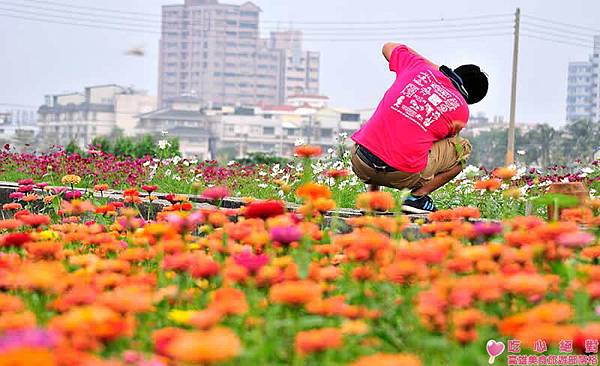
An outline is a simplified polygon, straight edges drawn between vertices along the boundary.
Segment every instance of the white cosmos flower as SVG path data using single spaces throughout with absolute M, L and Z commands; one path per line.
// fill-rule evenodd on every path
M 170 177 L 172 173 L 170 169 L 167 169 L 165 172 L 165 176 Z
M 235 164 L 236 162 L 232 160 L 228 162 L 227 165 L 227 166 L 231 166 Z
M 263 188 L 263 189 L 268 187 L 268 184 L 264 183 L 260 183 L 262 184 L 258 184 L 258 187 Z
M 158 143 L 159 148 L 162 150 L 166 149 L 166 148 L 171 146 L 171 143 L 167 140 L 159 140 Z
M 173 159 L 173 164 L 176 165 L 181 161 L 181 157 L 177 156 L 176 155 Z
M 595 171 L 591 168 L 589 167 L 585 167 L 581 169 L 581 172 L 585 174 L 590 174 L 594 172 Z

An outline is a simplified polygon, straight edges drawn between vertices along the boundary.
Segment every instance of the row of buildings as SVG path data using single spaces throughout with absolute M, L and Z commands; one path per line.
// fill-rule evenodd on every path
M 593 52 L 587 61 L 570 62 L 568 68 L 567 97 L 566 117 L 567 121 L 587 120 L 600 121 L 600 35 L 594 37 L 594 43 Z
M 328 107 L 328 97 L 316 95 L 288 95 L 286 104 L 272 105 L 261 102 L 254 105 L 207 106 L 200 97 L 188 95 L 168 98 L 160 108 L 157 99 L 133 88 L 116 85 L 88 86 L 81 92 L 46 96 L 46 103 L 39 108 L 37 124 L 41 149 L 56 145 L 66 145 L 72 141 L 83 148 L 88 146 L 95 137 L 112 135 L 117 129 L 126 136 L 155 135 L 167 134 L 180 140 L 181 150 L 184 156 L 192 156 L 202 159 L 213 159 L 224 153 L 229 157 L 241 157 L 253 152 L 260 152 L 282 156 L 290 156 L 296 141 L 300 139 L 327 149 L 336 145 L 340 134 L 351 135 L 370 115 L 372 110 L 350 110 Z

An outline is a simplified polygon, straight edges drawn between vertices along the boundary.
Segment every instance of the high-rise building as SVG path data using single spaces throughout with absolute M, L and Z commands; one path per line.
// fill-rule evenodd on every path
M 236 5 L 220 3 L 216 0 L 185 0 L 184 4 L 163 6 L 159 67 L 159 103 L 163 108 L 169 104 L 169 99 L 184 96 L 198 97 L 204 105 L 223 106 L 269 104 L 274 105 L 282 104 L 289 94 L 309 93 L 318 95 L 319 53 L 302 51 L 302 33 L 275 32 L 276 40 L 260 38 L 259 26 L 260 8 L 251 2 Z M 299 41 L 293 38 L 299 34 Z
M 283 99 L 287 101 L 290 96 L 297 95 L 319 95 L 319 80 L 320 58 L 319 52 L 307 51 L 303 50 L 303 36 L 302 31 L 298 30 L 283 31 L 271 32 L 271 48 L 281 50 L 282 56 L 281 78 L 282 82 Z
M 588 61 L 573 62 L 569 63 L 568 74 L 567 101 L 566 117 L 567 121 L 587 120 L 600 121 L 600 35 L 594 37 L 594 45 L 593 52 Z

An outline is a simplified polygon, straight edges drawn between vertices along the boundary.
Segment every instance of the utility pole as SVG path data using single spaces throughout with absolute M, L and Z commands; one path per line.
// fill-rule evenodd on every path
M 520 8 L 517 8 L 515 14 L 515 24 L 513 56 L 512 75 L 511 96 L 510 115 L 508 133 L 508 139 L 506 157 L 506 161 L 505 159 L 506 166 L 510 165 L 514 163 L 515 137 L 515 124 L 516 104 L 517 82 L 518 59 L 519 45 L 520 19 Z

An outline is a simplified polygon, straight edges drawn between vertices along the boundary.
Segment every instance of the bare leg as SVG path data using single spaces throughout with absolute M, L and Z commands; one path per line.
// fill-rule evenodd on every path
M 416 196 L 420 196 L 427 195 L 441 187 L 450 181 L 459 174 L 462 170 L 462 166 L 459 164 L 447 171 L 439 174 L 434 177 L 432 181 L 420 188 L 413 191 L 412 194 Z
M 370 184 L 368 188 L 368 191 L 371 192 L 376 192 L 380 191 L 380 186 L 378 185 Z

